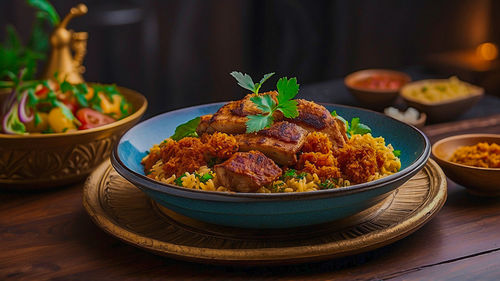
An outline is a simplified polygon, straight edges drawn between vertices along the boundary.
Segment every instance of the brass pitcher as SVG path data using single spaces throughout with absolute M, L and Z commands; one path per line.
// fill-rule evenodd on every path
M 42 75 L 41 79 L 53 79 L 55 74 L 57 73 L 57 78 L 61 81 L 65 79 L 72 84 L 76 84 L 84 82 L 82 75 L 86 69 L 82 64 L 86 51 L 87 42 L 88 36 L 88 32 L 75 32 L 66 28 L 69 21 L 75 17 L 85 15 L 88 10 L 86 5 L 82 4 L 78 4 L 77 6 L 72 8 L 66 16 L 54 30 L 50 37 L 51 51 L 46 67 Z M 74 50 L 74 56 L 72 56 L 71 50 Z

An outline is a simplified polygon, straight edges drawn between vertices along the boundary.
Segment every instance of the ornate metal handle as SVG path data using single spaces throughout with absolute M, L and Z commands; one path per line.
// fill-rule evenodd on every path
M 87 51 L 87 45 L 88 33 L 86 32 L 72 32 L 72 36 L 71 47 L 75 53 L 74 56 L 74 65 L 76 70 L 81 74 L 85 73 L 85 68 L 82 64 Z

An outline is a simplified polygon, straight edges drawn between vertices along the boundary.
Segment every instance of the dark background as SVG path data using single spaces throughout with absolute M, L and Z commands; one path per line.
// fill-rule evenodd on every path
M 198 1 L 194 0 L 144 1 L 105 1 L 87 0 L 88 14 L 71 22 L 70 27 L 76 31 L 89 31 L 88 52 L 84 63 L 87 69 L 85 80 L 116 84 L 137 90 L 146 95 L 151 104 L 147 116 L 179 107 L 238 98 L 244 94 L 229 73 L 234 70 L 250 73 L 257 81 L 264 73 L 276 72 L 278 76 L 296 76 L 302 85 L 340 78 L 355 70 L 372 67 L 403 69 L 409 66 L 424 65 L 429 54 L 472 48 L 485 41 L 500 42 L 499 22 L 500 2 L 487 0 L 399 1 L 395 0 L 379 1 L 361 0 L 357 1 L 239 0 Z M 13 24 L 25 40 L 29 35 L 33 19 L 33 10 L 22 1 L 2 0 L 0 4 L 0 25 Z M 62 18 L 71 7 L 82 1 L 51 0 Z M 274 87 L 275 79 L 263 87 Z M 0 37 L 4 37 L 6 28 L 2 28 Z M 443 76 L 455 74 L 444 71 Z

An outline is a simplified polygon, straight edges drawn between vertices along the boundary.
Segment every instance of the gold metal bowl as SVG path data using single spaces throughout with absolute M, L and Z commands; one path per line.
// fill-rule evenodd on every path
M 0 134 L 0 188 L 17 190 L 24 189 L 40 189 L 64 185 L 82 180 L 104 161 L 109 157 L 111 151 L 123 133 L 139 121 L 147 107 L 147 101 L 144 96 L 133 90 L 121 87 L 116 87 L 132 105 L 134 112 L 129 116 L 113 123 L 97 128 L 66 133 L 18 135 Z

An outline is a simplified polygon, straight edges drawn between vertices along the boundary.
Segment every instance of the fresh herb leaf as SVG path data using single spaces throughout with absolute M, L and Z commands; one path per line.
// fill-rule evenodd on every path
M 295 169 L 289 169 L 284 173 L 283 177 L 295 177 L 297 176 L 296 171 Z
M 72 84 L 65 80 L 60 84 L 60 88 L 62 92 L 66 92 L 74 90 L 73 89 L 73 88 Z
M 349 125 L 348 121 L 341 116 L 337 114 L 335 110 L 331 112 L 332 116 L 336 117 L 337 118 L 343 122 L 344 122 L 344 123 L 346 127 L 346 131 L 349 127 Z
M 88 92 L 88 89 L 85 83 L 81 83 L 79 84 L 73 85 L 65 80 L 60 84 L 60 88 L 62 92 L 71 92 L 75 97 L 80 106 L 85 107 L 89 107 L 89 103 L 85 97 Z
M 208 173 L 206 174 L 199 176 L 201 175 L 197 175 L 198 179 L 199 177 L 200 182 L 205 183 L 209 180 L 214 178 L 213 175 L 212 175 Z
M 259 83 L 257 83 L 258 85 L 257 91 L 254 93 L 258 94 L 258 92 L 260 89 L 260 88 L 265 81 L 266 81 L 276 73 L 273 72 L 271 73 L 265 74 L 263 78 L 261 79 Z
M 333 180 L 328 179 L 320 183 L 320 188 L 321 190 L 328 189 L 332 189 L 336 188 L 337 183 L 335 182 L 337 181 Z
M 234 71 L 229 74 L 232 76 L 237 80 L 238 84 L 239 85 L 245 89 L 249 90 L 253 92 L 255 91 L 255 85 L 252 79 L 248 74 L 244 74 L 240 72 L 239 72 Z
M 178 177 L 174 180 L 174 183 L 179 186 L 183 186 L 182 178 L 186 177 L 186 176 L 184 173 L 182 176 Z
M 307 175 L 307 173 L 305 172 L 303 172 L 299 174 L 295 177 L 298 179 L 302 179 L 306 177 Z
M 294 118 L 298 116 L 297 103 L 295 100 L 291 100 L 297 95 L 299 86 L 295 78 L 288 79 L 285 77 L 280 79 L 277 84 L 278 93 L 277 97 L 278 103 L 269 94 L 251 97 L 250 99 L 262 112 L 262 114 L 247 116 L 248 120 L 246 123 L 247 129 L 247 133 L 257 132 L 272 125 L 274 120 L 273 115 L 276 110 L 281 111 L 286 118 Z
M 288 101 L 284 101 L 278 104 L 278 108 L 277 109 L 281 111 L 286 118 L 294 118 L 298 117 L 299 114 L 297 108 L 297 101 L 293 100 L 286 100 Z
M 42 121 L 40 114 L 37 112 L 36 114 L 35 112 L 34 121 L 35 127 L 39 125 Z
M 272 115 L 271 114 L 263 115 L 259 115 L 251 115 L 247 116 L 248 120 L 246 123 L 246 128 L 247 126 L 246 132 L 249 133 L 257 132 L 263 129 L 268 127 L 272 124 L 274 119 Z
M 399 150 L 394 150 L 393 153 L 395 157 L 400 157 L 401 153 L 401 151 Z
M 34 107 L 38 102 L 39 99 L 38 98 L 35 94 L 35 92 L 33 88 L 31 88 L 27 90 L 28 95 L 28 99 L 27 103 L 29 107 L 34 108 Z
M 348 130 L 348 131 L 351 136 L 355 134 L 359 134 L 362 135 L 367 133 L 371 133 L 371 130 L 367 125 L 360 123 L 360 119 L 357 117 L 353 118 L 352 118 L 350 126 Z
M 73 121 L 75 120 L 75 118 L 71 110 L 63 103 L 57 100 L 54 102 L 54 106 L 56 106 L 60 108 L 64 116 L 70 120 Z
M 250 100 L 264 113 L 268 113 L 272 112 L 275 108 L 276 107 L 276 103 L 272 98 L 270 95 L 266 94 L 267 95 L 257 96 L 251 97 Z
M 361 123 L 360 122 L 354 132 L 356 134 L 364 135 L 363 134 L 371 133 L 371 128 L 364 124 Z
M 239 85 L 245 89 L 252 91 L 253 93 L 257 95 L 263 83 L 267 80 L 272 76 L 275 74 L 271 73 L 265 74 L 263 78 L 258 83 L 254 83 L 250 75 L 239 72 L 234 71 L 229 74 L 232 76 L 237 80 L 238 84 Z
M 287 76 L 279 79 L 276 86 L 278 91 L 278 97 L 277 95 L 278 105 L 277 110 L 279 110 L 283 113 L 286 118 L 295 118 L 298 116 L 297 103 L 295 100 L 293 100 L 298 93 L 299 89 L 299 85 L 296 78 L 287 79 Z
M 276 85 L 279 94 L 277 98 L 278 100 L 278 104 L 280 104 L 286 101 L 293 99 L 297 94 L 299 90 L 299 84 L 297 84 L 297 79 L 295 78 L 287 79 L 287 77 L 284 77 L 279 79 Z
M 60 18 L 54 7 L 47 1 L 45 0 L 28 0 L 27 3 L 31 6 L 37 9 L 40 15 L 48 19 L 51 23 L 54 26 L 58 25 L 60 21 Z
M 201 120 L 200 116 L 195 118 L 194 119 L 187 121 L 187 122 L 180 125 L 175 129 L 175 132 L 170 138 L 176 141 L 186 137 L 198 137 L 196 130 Z

